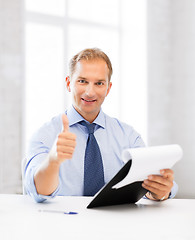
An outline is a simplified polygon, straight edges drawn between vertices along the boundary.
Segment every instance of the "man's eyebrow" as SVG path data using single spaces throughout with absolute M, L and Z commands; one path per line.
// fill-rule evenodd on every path
M 87 78 L 80 76 L 78 76 L 77 79 L 87 80 Z M 99 79 L 96 81 L 101 82 L 106 82 L 106 80 L 104 79 Z
M 100 79 L 96 81 L 102 82 L 106 82 L 106 80 L 104 79 Z

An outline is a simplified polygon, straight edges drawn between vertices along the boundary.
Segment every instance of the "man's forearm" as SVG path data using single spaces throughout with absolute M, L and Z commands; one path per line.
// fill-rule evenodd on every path
M 55 161 L 52 161 L 48 159 L 37 169 L 34 176 L 34 180 L 36 188 L 38 194 L 45 195 L 50 195 L 55 191 L 58 186 L 59 182 L 59 170 L 60 166 L 59 162 Z

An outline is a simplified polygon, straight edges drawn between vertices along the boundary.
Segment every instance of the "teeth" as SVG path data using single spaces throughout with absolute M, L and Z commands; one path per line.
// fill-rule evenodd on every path
M 92 102 L 96 100 L 90 100 L 82 99 L 87 102 Z

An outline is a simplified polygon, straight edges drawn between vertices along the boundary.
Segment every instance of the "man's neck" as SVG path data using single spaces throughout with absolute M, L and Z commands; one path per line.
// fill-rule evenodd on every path
M 95 114 L 89 113 L 90 114 L 84 113 L 81 112 L 81 110 L 80 112 L 78 108 L 73 105 L 74 109 L 87 121 L 90 123 L 94 122 L 94 121 L 97 117 L 99 114 L 99 112 Z

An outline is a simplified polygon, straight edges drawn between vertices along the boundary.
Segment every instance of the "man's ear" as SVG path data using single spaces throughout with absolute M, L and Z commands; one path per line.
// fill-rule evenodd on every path
M 71 92 L 70 83 L 70 77 L 68 75 L 65 80 L 66 84 L 66 87 L 69 92 Z
M 109 82 L 107 91 L 106 96 L 108 95 L 112 86 L 112 82 Z

